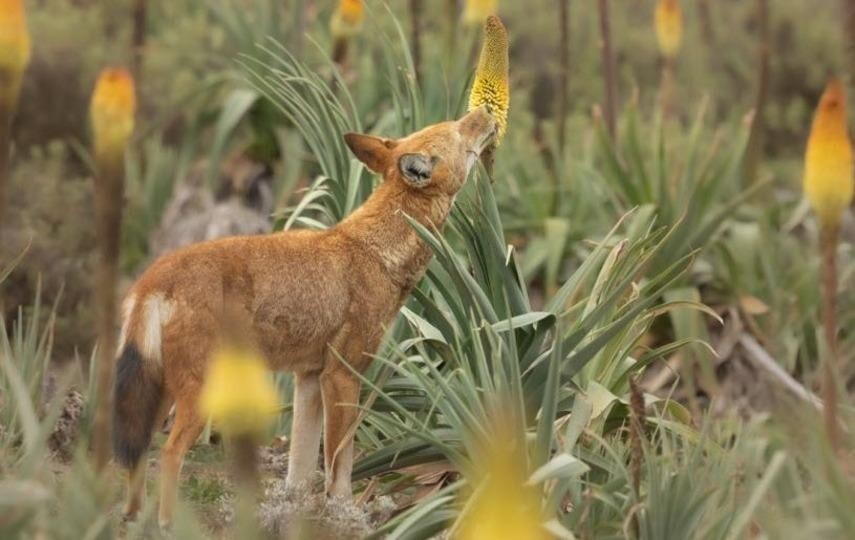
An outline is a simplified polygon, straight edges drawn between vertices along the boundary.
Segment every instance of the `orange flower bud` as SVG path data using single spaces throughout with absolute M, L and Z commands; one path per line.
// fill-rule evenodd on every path
M 682 12 L 680 7 L 679 0 L 659 0 L 656 8 L 655 17 L 655 22 L 657 37 L 661 54 L 667 58 L 674 58 L 679 50 L 682 37 Z
M 109 68 L 103 70 L 98 79 L 91 99 L 90 114 L 94 140 L 94 146 L 96 157 L 110 155 L 123 155 L 128 141 L 134 128 L 134 117 L 136 110 L 136 96 L 133 78 L 127 70 L 119 68 Z
M 361 30 L 364 17 L 364 6 L 362 0 L 340 0 L 338 5 L 331 18 L 330 25 L 331 33 L 335 39 L 347 39 L 353 37 Z
M 832 79 L 828 83 L 816 110 L 807 146 L 805 161 L 804 188 L 805 194 L 823 226 L 830 227 L 837 226 L 844 211 L 853 200 L 853 160 L 852 147 L 847 126 L 846 97 L 843 83 L 837 79 Z

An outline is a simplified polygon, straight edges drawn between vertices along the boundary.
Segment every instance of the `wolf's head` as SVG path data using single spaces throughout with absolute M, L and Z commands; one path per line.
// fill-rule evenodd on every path
M 353 153 L 371 170 L 383 176 L 385 182 L 399 182 L 410 189 L 453 195 L 462 187 L 471 168 L 482 152 L 496 136 L 498 124 L 483 105 L 457 120 L 435 124 L 401 139 L 387 139 L 369 135 L 350 133 L 345 136 L 346 143 Z

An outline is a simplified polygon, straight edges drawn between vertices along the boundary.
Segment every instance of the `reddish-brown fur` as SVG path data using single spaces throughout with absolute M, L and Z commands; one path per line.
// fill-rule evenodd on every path
M 235 306 L 250 323 L 250 338 L 261 348 L 273 369 L 295 372 L 294 416 L 287 484 L 295 486 L 307 480 L 316 466 L 319 442 L 323 425 L 327 493 L 338 496 L 351 495 L 352 431 L 356 423 L 359 382 L 340 357 L 360 372 L 367 367 L 387 327 L 422 274 L 432 254 L 405 220 L 404 213 L 430 227 L 441 227 L 476 158 L 495 135 L 496 123 L 483 107 L 456 121 L 440 123 L 397 141 L 350 133 L 345 141 L 357 157 L 385 179 L 367 201 L 337 226 L 325 231 L 297 231 L 254 237 L 238 237 L 197 244 L 157 259 L 126 295 L 120 350 L 135 346 L 144 365 L 136 371 L 140 384 L 162 385 L 162 392 L 141 395 L 158 396 L 153 407 L 135 403 L 137 392 L 116 395 L 118 416 L 117 441 L 146 440 L 132 430 L 153 429 L 175 402 L 176 421 L 162 452 L 160 523 L 171 522 L 178 476 L 184 455 L 201 432 L 206 420 L 197 412 L 198 394 L 203 383 L 207 361 L 218 338 L 224 305 Z M 131 458 L 126 512 L 132 516 L 140 508 L 144 487 L 144 465 Z M 135 408 L 157 411 L 152 418 L 133 418 Z M 138 381 L 121 381 L 131 388 Z

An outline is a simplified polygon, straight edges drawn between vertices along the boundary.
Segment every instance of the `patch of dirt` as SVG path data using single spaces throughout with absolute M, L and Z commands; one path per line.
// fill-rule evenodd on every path
M 268 482 L 263 499 L 259 506 L 258 517 L 262 527 L 278 538 L 354 539 L 363 537 L 387 521 L 398 507 L 390 496 L 380 496 L 360 505 L 351 500 L 328 498 L 321 492 L 314 492 L 310 487 L 322 482 L 319 472 L 315 479 L 295 489 L 287 488 L 284 479 L 278 479 Z

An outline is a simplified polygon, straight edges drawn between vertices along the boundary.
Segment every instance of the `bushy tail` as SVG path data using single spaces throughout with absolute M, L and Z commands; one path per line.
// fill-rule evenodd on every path
M 145 361 L 139 350 L 133 343 L 129 342 L 122 351 L 117 361 L 114 391 L 114 410 L 112 436 L 114 453 L 118 463 L 127 468 L 134 468 L 148 448 L 151 440 L 157 413 L 163 399 L 163 379 L 161 368 Z

